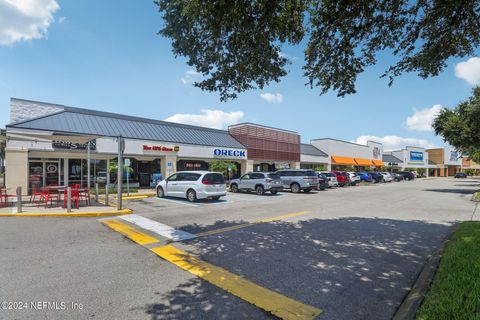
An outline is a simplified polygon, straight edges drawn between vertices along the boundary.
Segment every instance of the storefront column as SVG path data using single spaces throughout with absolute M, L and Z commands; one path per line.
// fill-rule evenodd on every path
M 244 166 L 242 164 L 242 175 L 248 172 L 253 172 L 254 170 L 254 160 L 247 160 Z
M 177 157 L 175 156 L 164 156 L 166 157 L 161 160 L 161 173 L 163 174 L 164 178 L 166 178 L 177 171 L 176 168 L 177 161 Z
M 68 158 L 64 158 L 64 162 L 63 160 L 64 165 L 63 170 L 64 168 L 64 184 L 65 186 L 69 186 L 69 160 Z
M 295 162 L 291 163 L 292 168 L 296 169 L 300 169 L 300 162 Z
M 10 194 L 16 187 L 21 186 L 23 194 L 28 194 L 28 166 L 29 168 L 28 159 L 28 151 L 20 149 L 6 149 L 5 160 L 6 167 L 5 174 L 5 184 L 8 189 Z
M 247 172 L 246 169 L 248 165 L 248 160 L 241 160 L 239 161 L 241 166 L 240 175 L 242 175 L 246 173 Z

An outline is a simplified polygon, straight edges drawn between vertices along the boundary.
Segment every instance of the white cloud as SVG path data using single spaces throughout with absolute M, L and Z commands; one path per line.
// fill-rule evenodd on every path
M 427 148 L 433 148 L 436 146 L 425 139 L 408 138 L 397 136 L 385 136 L 381 137 L 375 136 L 360 136 L 356 139 L 355 143 L 366 145 L 367 141 L 373 141 L 378 142 L 383 144 L 384 151 L 388 151 L 397 150 L 405 147 L 406 146 L 413 146 Z
M 62 17 L 59 17 L 58 21 L 60 24 L 64 22 L 65 22 L 66 18 L 65 16 L 60 16 Z
M 56 0 L 0 0 L 0 45 L 11 45 L 17 42 L 26 40 L 39 39 L 46 37 L 48 27 L 54 20 L 53 15 L 60 7 Z
M 187 70 L 184 74 L 180 79 L 180 81 L 184 84 L 188 84 L 194 82 L 197 78 L 201 76 L 201 73 L 198 72 L 194 70 Z
M 480 57 L 473 57 L 466 61 L 458 63 L 455 67 L 455 73 L 456 77 L 464 80 L 473 86 L 480 85 Z
M 230 125 L 237 124 L 244 116 L 244 112 L 241 111 L 225 112 L 221 110 L 203 109 L 200 114 L 176 114 L 165 119 L 165 121 L 194 125 L 213 128 L 218 129 L 223 129 Z
M 443 107 L 440 105 L 435 105 L 430 108 L 421 109 L 421 110 L 414 109 L 414 114 L 406 118 L 406 125 L 409 130 L 418 131 L 433 131 L 432 124 L 435 118 Z
M 283 102 L 283 95 L 279 93 L 264 93 L 260 94 L 260 96 L 262 99 L 269 103 L 275 103 L 277 104 Z

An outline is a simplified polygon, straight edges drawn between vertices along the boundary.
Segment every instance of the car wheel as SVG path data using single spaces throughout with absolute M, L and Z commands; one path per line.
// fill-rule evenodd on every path
M 311 192 L 311 189 L 304 189 L 304 193 L 308 193 Z
M 157 197 L 162 198 L 164 197 L 164 192 L 162 187 L 158 187 L 156 191 L 157 195 Z
M 212 200 L 217 201 L 220 199 L 220 196 L 216 196 L 212 197 Z
M 236 184 L 232 184 L 230 187 L 231 192 L 236 193 L 238 192 L 238 186 Z
M 275 190 L 272 190 L 269 192 L 273 195 L 275 195 L 279 192 Z
M 260 186 L 260 185 L 256 187 L 255 190 L 257 195 L 263 195 L 265 192 L 263 186 Z
M 294 182 L 291 186 L 291 189 L 292 193 L 296 193 L 300 192 L 300 188 L 299 184 L 295 183 Z
M 193 190 L 191 189 L 187 191 L 187 200 L 190 202 L 195 202 L 197 199 L 196 192 Z

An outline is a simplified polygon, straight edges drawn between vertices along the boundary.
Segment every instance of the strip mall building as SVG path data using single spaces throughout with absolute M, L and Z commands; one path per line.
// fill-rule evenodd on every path
M 211 162 L 215 160 L 229 161 L 231 178 L 236 177 L 248 171 L 273 171 L 284 168 L 315 168 L 322 167 L 327 170 L 342 169 L 354 166 L 359 170 L 382 167 L 383 145 L 372 140 L 363 145 L 330 138 L 316 139 L 306 144 L 301 142 L 301 137 L 297 132 L 250 123 L 243 123 L 231 126 L 226 130 L 221 130 L 148 119 L 36 101 L 11 98 L 10 123 L 7 127 L 6 163 L 7 167 L 5 181 L 8 188 L 21 186 L 23 190 L 31 190 L 32 186 L 44 186 L 52 184 L 66 185 L 77 184 L 86 185 L 88 180 L 92 182 L 106 179 L 112 161 L 117 161 L 119 136 L 125 141 L 124 155 L 133 170 L 129 180 L 140 187 L 149 186 L 151 173 L 160 173 L 165 177 L 177 171 L 190 170 L 208 170 Z M 410 162 L 403 155 L 399 156 L 406 165 Z

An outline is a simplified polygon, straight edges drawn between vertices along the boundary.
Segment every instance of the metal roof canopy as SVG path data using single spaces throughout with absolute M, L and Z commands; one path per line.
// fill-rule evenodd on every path
M 58 140 L 73 143 L 81 144 L 85 144 L 102 136 L 94 135 L 68 134 L 62 133 L 50 132 L 48 134 L 30 133 L 10 133 L 7 139 L 24 140 L 30 141 L 31 140 L 48 140 L 53 141 Z

